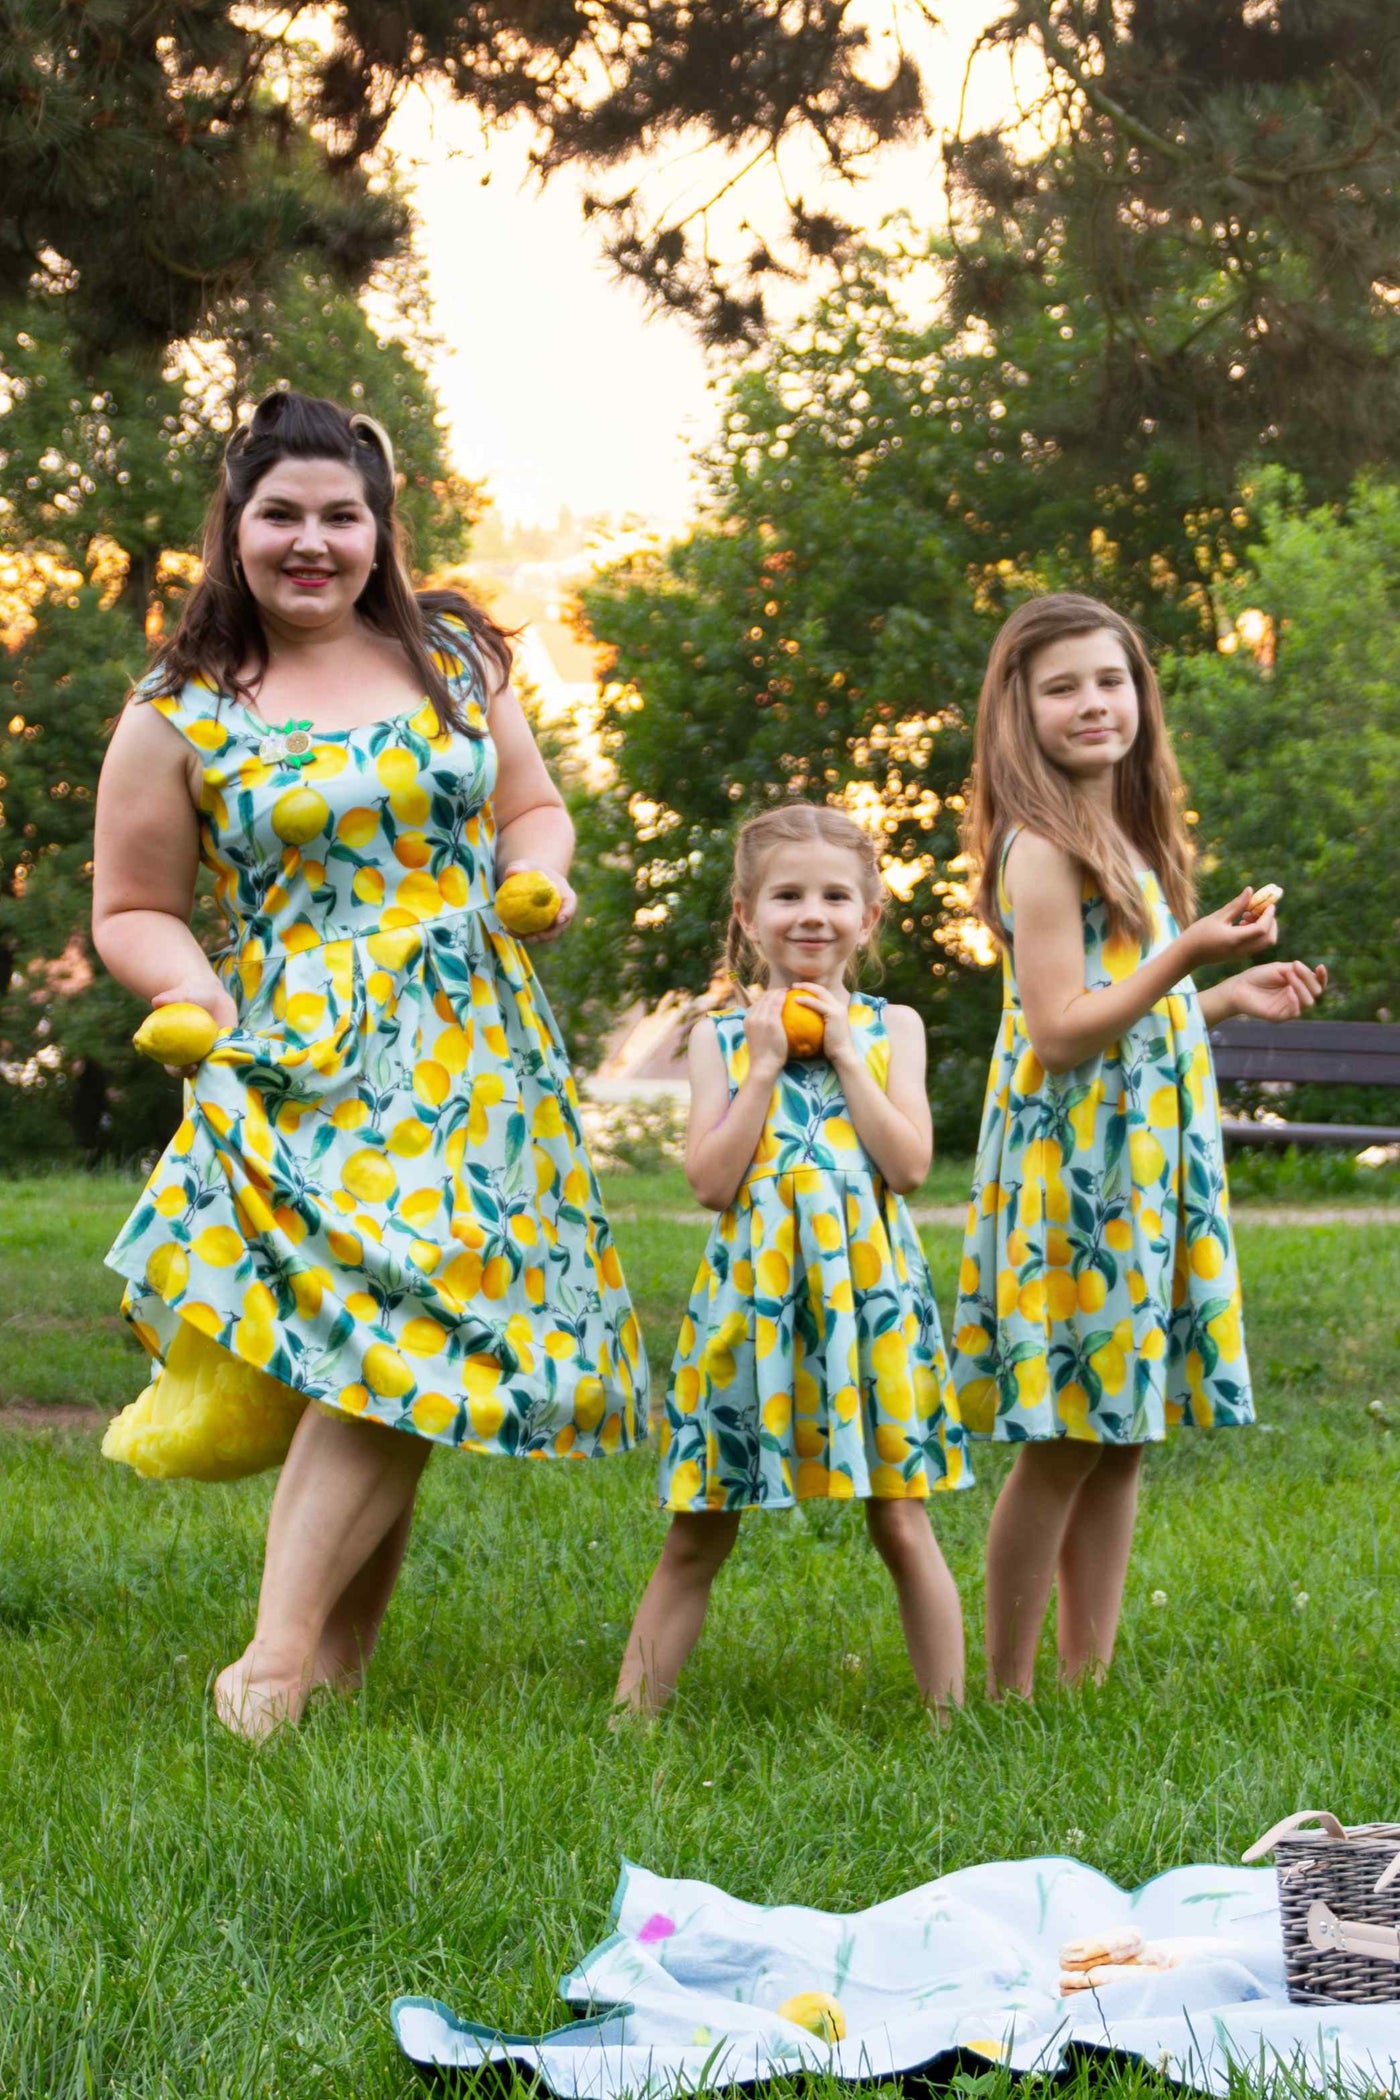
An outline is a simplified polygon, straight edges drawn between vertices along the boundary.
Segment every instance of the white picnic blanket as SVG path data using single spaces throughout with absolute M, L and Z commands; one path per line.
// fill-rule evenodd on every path
M 540 2079 L 559 2100 L 631 2100 L 631 2096 L 693 2093 L 818 2068 L 855 2083 L 915 2070 L 955 2051 L 971 2051 L 1021 2072 L 1056 2070 L 1072 2049 L 1121 2052 L 1195 2088 L 1226 2094 L 1232 2065 L 1264 2077 L 1285 2066 L 1309 2088 L 1400 2087 L 1400 2005 L 1295 2007 L 1286 1998 L 1273 1870 L 1196 1865 L 1175 1869 L 1130 1892 L 1074 1859 L 1042 1858 L 965 1868 L 851 1916 L 742 1902 L 703 1882 L 667 1879 L 625 1862 L 613 1908 L 614 1930 L 561 1981 L 562 1997 L 583 2016 L 541 2037 L 518 2036 L 457 2016 L 437 2000 L 404 1996 L 391 2009 L 396 2037 L 407 2056 L 424 2070 L 507 2062 Z M 1096 1990 L 1061 1997 L 1059 1951 L 1065 1942 L 1126 1926 L 1176 1958 L 1171 1969 L 1131 1971 Z M 785 2000 L 813 1989 L 835 1997 L 846 2019 L 845 2039 L 829 2045 L 778 2013 Z

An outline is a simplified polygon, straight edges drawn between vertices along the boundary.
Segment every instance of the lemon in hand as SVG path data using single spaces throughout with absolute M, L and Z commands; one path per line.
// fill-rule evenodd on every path
M 561 906 L 560 893 L 546 875 L 538 870 L 523 870 L 509 875 L 497 890 L 495 901 L 497 912 L 503 926 L 512 934 L 525 935 L 541 932 L 553 925 Z
M 821 1014 L 805 1001 L 801 993 L 794 989 L 787 992 L 782 1009 L 782 1020 L 791 1054 L 800 1058 L 814 1058 L 821 1053 L 824 1040 L 824 1020 Z
M 206 1009 L 192 1002 L 176 1001 L 157 1008 L 148 1015 L 132 1038 L 134 1049 L 161 1064 L 179 1066 L 198 1064 L 208 1055 L 218 1037 L 219 1030 Z
M 834 1997 L 822 1991 L 808 1991 L 794 1995 L 778 2007 L 779 2015 L 804 2028 L 819 2039 L 832 2043 L 841 2041 L 846 2036 L 847 2026 L 843 2009 Z

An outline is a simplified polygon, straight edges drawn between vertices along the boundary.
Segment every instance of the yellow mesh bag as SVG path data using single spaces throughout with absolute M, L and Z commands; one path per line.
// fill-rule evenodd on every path
M 147 1478 L 229 1481 L 281 1465 L 307 1398 L 227 1351 L 190 1323 L 183 1321 L 153 1382 L 109 1424 L 101 1447 L 104 1456 L 130 1466 Z

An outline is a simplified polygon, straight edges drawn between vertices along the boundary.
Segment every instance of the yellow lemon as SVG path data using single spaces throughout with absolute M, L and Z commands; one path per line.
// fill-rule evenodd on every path
M 183 1248 L 172 1241 L 164 1243 L 154 1249 L 147 1261 L 145 1271 L 146 1281 L 157 1294 L 168 1301 L 177 1299 L 188 1285 L 189 1269 L 188 1258 Z
M 179 1066 L 198 1064 L 208 1055 L 218 1037 L 219 1030 L 206 1009 L 192 1002 L 174 1001 L 151 1011 L 132 1038 L 133 1047 L 140 1053 L 160 1063 Z
M 558 889 L 540 870 L 523 870 L 508 876 L 497 890 L 495 900 L 497 915 L 507 931 L 522 936 L 544 931 L 555 923 L 562 901 Z
M 431 1437 L 440 1436 L 450 1428 L 457 1418 L 458 1404 L 441 1393 L 429 1392 L 420 1395 L 414 1402 L 410 1411 L 415 1427 L 423 1434 Z
M 965 1255 L 961 1262 L 959 1273 L 959 1289 L 963 1295 L 970 1295 L 977 1290 L 980 1278 L 980 1266 L 978 1257 L 974 1255 Z
M 1204 1280 L 1209 1280 L 1219 1276 L 1224 1265 L 1224 1250 L 1214 1235 L 1208 1233 L 1195 1240 L 1190 1247 L 1190 1266 L 1196 1276 Z
M 824 1018 L 795 990 L 789 990 L 784 999 L 781 1016 L 790 1054 L 802 1060 L 820 1056 L 824 1040 Z
M 299 847 L 319 835 L 327 828 L 331 813 L 328 803 L 311 788 L 299 786 L 280 795 L 274 803 L 270 815 L 270 823 L 275 834 L 285 843 Z
M 785 1435 L 791 1419 L 791 1400 L 786 1394 L 778 1394 L 770 1397 L 763 1405 L 762 1414 L 763 1425 L 775 1438 Z
M 1158 1129 L 1170 1129 L 1176 1126 L 1179 1113 L 1177 1090 L 1174 1085 L 1163 1085 L 1153 1091 L 1148 1101 L 1147 1118 L 1150 1127 Z
M 1104 1239 L 1109 1248 L 1119 1253 L 1128 1251 L 1133 1243 L 1133 1231 L 1129 1221 L 1121 1218 L 1109 1220 L 1104 1228 Z
M 412 1388 L 415 1382 L 414 1375 L 398 1351 L 386 1344 L 374 1343 L 365 1352 L 362 1369 L 365 1384 L 375 1393 L 387 1398 L 399 1398 Z
M 1106 1302 L 1107 1284 L 1103 1275 L 1095 1269 L 1087 1269 L 1078 1278 L 1077 1293 L 1079 1308 L 1087 1314 L 1100 1310 Z
M 694 1365 L 686 1365 L 676 1374 L 672 1395 L 675 1406 L 680 1413 L 687 1415 L 693 1413 L 697 1403 L 700 1387 L 700 1372 Z
M 543 1097 L 537 1105 L 532 1116 L 532 1135 L 537 1138 L 554 1138 L 564 1134 L 564 1124 L 558 1098 L 550 1094 Z
M 229 1226 L 210 1226 L 200 1233 L 192 1243 L 191 1250 L 198 1259 L 212 1266 L 226 1267 L 238 1262 L 244 1251 L 244 1243 L 240 1235 Z
M 381 1152 L 366 1146 L 352 1154 L 345 1162 L 341 1175 L 342 1185 L 363 1202 L 384 1203 L 397 1189 L 397 1176 L 391 1163 Z
M 877 1426 L 875 1433 L 876 1446 L 882 1460 L 891 1465 L 900 1466 L 907 1457 L 910 1449 L 907 1433 L 897 1424 L 883 1423 Z
M 1042 1355 L 1018 1362 L 1014 1368 L 1019 1404 L 1027 1408 L 1037 1407 L 1045 1400 L 1048 1390 L 1048 1368 L 1046 1360 Z
M 1021 1287 L 1018 1296 L 1018 1308 L 1022 1317 L 1030 1323 L 1039 1324 L 1044 1320 L 1046 1308 L 1046 1286 L 1043 1278 L 1037 1277 L 1029 1280 Z
M 575 1388 L 573 1412 L 576 1424 L 585 1434 L 593 1432 L 602 1420 L 606 1405 L 604 1388 L 601 1378 L 593 1375 L 587 1375 L 579 1379 Z
M 962 1388 L 957 1397 L 957 1410 L 961 1421 L 968 1430 L 979 1435 L 990 1435 L 998 1414 L 999 1390 L 996 1378 L 985 1377 L 972 1380 Z
M 984 1328 L 976 1324 L 967 1324 L 957 1331 L 955 1338 L 955 1346 L 961 1353 L 971 1356 L 979 1355 L 989 1347 L 990 1336 Z
M 690 1509 L 700 1493 L 702 1484 L 702 1474 L 698 1462 L 688 1458 L 677 1465 L 672 1475 L 670 1491 L 667 1500 L 667 1508 L 685 1511 Z
M 791 1280 L 790 1266 L 786 1257 L 775 1249 L 767 1249 L 760 1255 L 757 1265 L 757 1277 L 760 1289 L 771 1298 L 783 1298 L 788 1291 Z
M 1166 1158 L 1162 1146 L 1148 1130 L 1134 1129 L 1129 1136 L 1129 1150 L 1133 1180 L 1142 1189 L 1154 1187 L 1166 1168 Z
M 1063 1321 L 1071 1317 L 1078 1308 L 1078 1294 L 1074 1278 L 1063 1268 L 1050 1271 L 1044 1279 L 1047 1312 L 1052 1320 Z
M 838 2001 L 827 1993 L 819 1991 L 808 1991 L 791 1996 L 778 2008 L 779 2016 L 788 2019 L 822 2040 L 833 2043 L 843 2039 L 847 2031 L 845 2015 Z
M 851 1270 L 857 1288 L 863 1291 L 873 1290 L 880 1281 L 883 1271 L 882 1261 L 876 1249 L 867 1240 L 856 1240 L 851 1246 Z

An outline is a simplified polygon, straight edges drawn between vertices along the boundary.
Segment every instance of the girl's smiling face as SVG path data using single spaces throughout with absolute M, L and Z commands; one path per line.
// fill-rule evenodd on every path
M 861 863 L 855 854 L 820 840 L 778 844 L 767 857 L 756 895 L 739 913 L 746 934 L 769 966 L 771 983 L 778 987 L 800 982 L 821 983 L 837 991 L 851 956 L 870 937 L 879 916 L 880 903 L 866 904 L 863 892 Z
M 1027 675 L 1032 720 L 1038 742 L 1047 757 L 1065 773 L 1085 785 L 1096 776 L 1110 775 L 1132 748 L 1139 729 L 1139 704 L 1130 666 L 1120 640 L 1110 632 L 1102 629 L 1066 636 L 1038 650 L 1029 663 Z
M 377 532 L 361 477 L 353 466 L 332 460 L 283 459 L 270 468 L 256 486 L 237 523 L 236 548 L 243 575 L 261 613 L 274 623 L 305 630 L 332 627 L 350 615 L 370 576 L 376 556 Z

